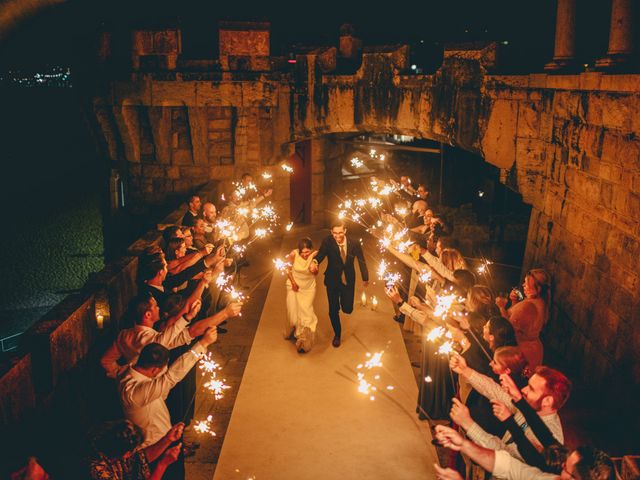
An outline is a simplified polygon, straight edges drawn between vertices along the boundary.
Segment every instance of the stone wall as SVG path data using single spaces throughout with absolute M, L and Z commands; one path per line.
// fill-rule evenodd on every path
M 640 383 L 640 336 L 638 278 L 640 251 L 640 143 L 640 76 L 587 73 L 575 75 L 491 75 L 485 52 L 447 52 L 441 68 L 434 75 L 410 75 L 408 67 L 408 48 L 402 47 L 365 47 L 356 71 L 343 71 L 336 47 L 318 48 L 297 56 L 293 72 L 211 74 L 210 81 L 193 80 L 188 73 L 176 73 L 170 81 L 161 73 L 133 75 L 131 81 L 110 83 L 111 94 L 98 103 L 114 120 L 101 123 L 116 126 L 122 140 L 109 150 L 123 152 L 131 171 L 130 182 L 142 201 L 158 200 L 170 193 L 181 193 L 207 177 L 224 180 L 273 165 L 291 155 L 293 142 L 333 133 L 352 132 L 401 134 L 436 140 L 477 153 L 501 170 L 501 179 L 517 189 L 533 208 L 524 267 L 543 266 L 554 276 L 553 316 L 548 326 L 547 343 L 579 369 L 577 373 L 596 385 L 602 385 L 619 373 L 617 384 Z M 312 145 L 312 217 L 322 220 L 327 207 L 339 152 L 331 152 L 331 143 L 315 139 Z M 186 109 L 190 128 L 162 126 L 162 119 L 174 118 L 166 109 Z M 286 182 L 278 181 L 274 198 L 286 208 L 288 196 Z M 107 146 L 115 142 L 112 129 L 103 128 Z M 177 157 L 169 155 L 172 148 L 181 151 Z

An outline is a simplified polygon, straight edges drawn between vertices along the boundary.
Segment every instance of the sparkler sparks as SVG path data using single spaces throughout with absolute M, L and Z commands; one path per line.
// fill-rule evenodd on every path
M 293 222 L 290 222 L 286 225 L 285 230 L 288 231 L 286 232 L 291 231 L 291 230 L 293 226 Z
M 220 289 L 223 289 L 232 279 L 232 275 L 226 275 L 222 272 L 216 279 L 215 284 L 216 282 L 216 286 Z
M 285 260 L 278 258 L 277 258 L 273 260 L 273 262 L 276 270 L 277 270 L 281 272 L 281 274 L 285 274 L 290 267 L 291 269 L 291 264 Z
M 453 303 L 456 299 L 456 294 L 450 294 L 448 295 L 444 295 L 440 296 L 440 295 L 436 297 L 437 304 L 433 314 L 436 317 L 440 317 L 444 319 L 449 311 Z
M 261 176 L 262 176 L 262 178 L 266 180 L 270 180 L 272 178 L 272 174 L 268 172 L 263 172 Z
M 201 420 L 196 422 L 194 426 L 194 430 L 199 433 L 206 433 L 212 436 L 216 436 L 216 434 L 211 428 L 211 424 L 213 419 L 213 415 L 208 415 L 206 420 Z
M 232 300 L 237 302 L 241 302 L 245 301 L 246 298 L 243 292 L 236 290 L 234 286 L 229 286 L 231 287 L 227 287 L 224 291 L 227 292 Z
M 353 157 L 350 162 L 353 167 L 356 168 L 360 168 L 364 166 L 364 162 L 363 161 L 356 157 Z
M 448 355 L 452 353 L 453 351 L 453 342 L 449 340 L 449 341 L 444 342 L 438 349 L 438 354 L 443 354 Z
M 433 342 L 438 339 L 445 335 L 445 331 L 446 331 L 444 327 L 438 326 L 433 329 L 429 332 L 427 336 L 427 340 Z
M 430 271 L 426 271 L 425 269 L 419 276 L 419 281 L 423 283 L 426 283 L 430 281 L 432 277 L 432 272 Z
M 231 387 L 225 384 L 225 379 L 212 378 L 202 386 L 214 394 L 214 398 L 217 400 L 221 399 L 224 395 L 224 390 L 231 388 Z
M 288 173 L 293 173 L 294 170 L 290 165 L 286 164 L 282 164 L 281 166 L 282 170 Z

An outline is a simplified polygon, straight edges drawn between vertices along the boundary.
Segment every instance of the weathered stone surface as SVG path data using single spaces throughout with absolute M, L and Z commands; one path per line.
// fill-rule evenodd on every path
M 159 187 L 181 193 L 210 178 L 228 181 L 246 170 L 254 172 L 289 158 L 295 141 L 338 132 L 369 132 L 405 134 L 444 142 L 481 154 L 486 161 L 502 169 L 504 179 L 510 173 L 525 201 L 533 206 L 524 267 L 543 266 L 553 274 L 559 295 L 552 310 L 559 314 L 549 322 L 551 330 L 572 340 L 567 349 L 580 360 L 594 354 L 592 364 L 583 363 L 583 371 L 594 370 L 589 379 L 599 383 L 621 350 L 616 339 L 618 325 L 626 325 L 630 305 L 637 304 L 640 243 L 640 82 L 637 75 L 609 75 L 591 72 L 577 75 L 489 75 L 474 55 L 448 54 L 441 68 L 434 75 L 402 75 L 408 59 L 406 47 L 364 48 L 359 69 L 352 74 L 336 74 L 336 48 L 321 48 L 297 56 L 294 73 L 255 71 L 269 53 L 264 30 L 245 25 L 221 30 L 221 72 L 207 72 L 208 77 L 190 80 L 185 72 L 170 81 L 161 74 L 135 74 L 130 81 L 112 81 L 108 95 L 94 102 L 110 157 L 122 155 L 130 167 L 132 195 L 148 198 L 170 192 L 153 191 Z M 312 216 L 323 211 L 323 193 L 330 184 L 333 158 L 340 155 L 327 142 L 313 142 Z M 277 177 L 274 199 L 288 209 L 288 183 Z M 594 291 L 608 293 L 606 308 L 594 308 Z M 155 107 L 173 111 L 169 127 L 165 116 L 152 113 Z M 640 375 L 640 360 L 635 356 L 633 371 Z M 139 51 L 155 51 L 145 43 Z M 617 296 L 624 291 L 631 303 Z M 244 71 L 241 76 L 230 67 Z

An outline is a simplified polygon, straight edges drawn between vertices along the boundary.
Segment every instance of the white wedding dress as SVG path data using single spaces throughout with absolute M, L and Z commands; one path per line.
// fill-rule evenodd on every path
M 293 291 L 289 277 L 286 281 L 287 291 L 287 323 L 285 331 L 285 337 L 289 337 L 293 333 L 296 338 L 296 349 L 308 352 L 312 347 L 318 320 L 313 307 L 316 290 L 316 275 L 309 272 L 309 267 L 313 259 L 313 255 L 310 255 L 307 260 L 303 259 L 296 248 L 294 251 L 294 258 L 291 271 L 294 279 L 299 288 L 297 292 Z

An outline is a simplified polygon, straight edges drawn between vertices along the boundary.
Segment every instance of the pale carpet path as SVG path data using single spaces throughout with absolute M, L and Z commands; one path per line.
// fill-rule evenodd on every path
M 336 349 L 330 345 L 333 334 L 327 314 L 326 290 L 322 284 L 324 264 L 318 278 L 315 310 L 320 320 L 316 344 L 310 354 L 297 354 L 293 343 L 282 339 L 286 315 L 284 275 L 274 275 L 233 411 L 214 476 L 216 480 L 249 479 L 263 480 L 310 479 L 432 479 L 435 454 L 427 424 L 416 420 L 415 407 L 417 388 L 399 325 L 391 320 L 392 310 L 379 281 L 369 286 L 366 293 L 376 295 L 380 301 L 378 311 L 360 306 L 361 282 L 356 285 L 356 305 L 352 315 L 342 315 L 343 345 Z M 366 376 L 381 389 L 373 401 L 357 391 L 356 366 L 368 359 L 363 344 L 374 351 L 384 350 L 382 361 L 385 369 L 373 369 Z M 291 235 L 283 241 L 285 253 L 294 247 L 298 237 Z M 374 278 L 376 265 L 369 263 L 369 270 Z M 380 380 L 374 380 L 375 373 L 380 375 Z M 313 240 L 319 245 L 319 237 Z M 385 389 L 392 384 L 393 390 Z

